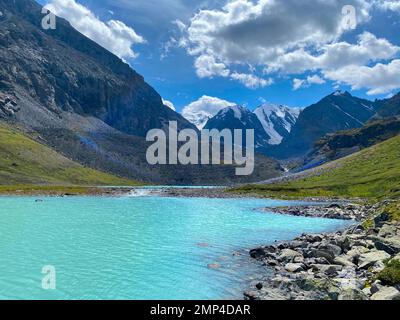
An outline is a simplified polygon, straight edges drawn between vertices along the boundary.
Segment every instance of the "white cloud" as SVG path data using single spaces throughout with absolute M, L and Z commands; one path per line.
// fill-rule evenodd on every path
M 400 88 L 400 60 L 396 59 L 387 64 L 379 63 L 372 67 L 366 66 L 356 66 L 354 65 L 335 70 L 325 72 L 325 77 L 331 80 L 351 85 L 353 90 L 362 89 L 367 89 L 369 95 L 385 94 Z
M 192 17 L 184 32 L 183 42 L 189 54 L 196 57 L 195 67 L 200 77 L 229 76 L 247 85 L 250 81 L 243 81 L 244 77 L 236 70 L 239 65 L 261 66 L 268 70 L 277 71 L 284 62 L 282 58 L 289 60 L 293 54 L 292 60 L 298 61 L 302 59 L 299 69 L 313 68 L 315 58 L 308 52 L 313 52 L 325 45 L 336 43 L 346 30 L 343 20 L 342 8 L 346 5 L 354 5 L 357 10 L 357 19 L 360 24 L 369 19 L 370 2 L 366 0 L 340 0 L 332 1 L 310 0 L 306 1 L 290 0 L 281 1 L 261 0 L 256 1 L 246 0 L 230 0 L 222 9 L 208 10 L 201 10 Z M 265 86 L 270 80 L 265 80 L 258 83 Z M 252 72 L 253 76 L 259 78 Z
M 174 111 L 176 111 L 176 109 L 174 105 L 171 101 L 163 99 L 162 100 L 163 104 Z
M 229 76 L 230 72 L 223 63 L 218 63 L 216 62 L 214 56 L 203 55 L 199 57 L 198 57 L 195 62 L 195 66 L 197 75 L 201 78 L 209 77 L 218 76 L 226 77 Z
M 294 79 L 293 80 L 293 89 L 296 90 L 300 89 L 302 86 L 303 88 L 303 86 L 305 82 L 305 80 L 300 79 L 296 78 Z
M 314 76 L 309 76 L 305 79 L 299 79 L 295 78 L 293 81 L 293 89 L 296 90 L 297 90 L 303 87 L 308 87 L 314 84 L 323 84 L 327 82 L 319 76 L 317 75 L 312 75 Z
M 118 20 L 110 20 L 106 22 L 101 21 L 94 13 L 84 6 L 78 3 L 74 0 L 51 0 L 46 8 L 58 16 L 67 19 L 75 29 L 116 55 L 121 58 L 132 58 L 136 57 L 136 53 L 133 51 L 132 46 L 138 43 L 144 43 L 145 39 L 136 33 L 135 30 Z
M 231 78 L 240 82 L 246 86 L 248 88 L 252 89 L 256 89 L 261 87 L 265 87 L 270 85 L 274 83 L 272 79 L 263 79 L 251 74 L 247 74 L 239 73 L 236 72 L 231 74 Z
M 384 10 L 399 11 L 400 11 L 400 1 L 398 0 L 375 0 L 374 3 L 377 7 Z
M 200 129 L 204 127 L 209 119 L 217 114 L 220 110 L 230 106 L 234 106 L 236 104 L 231 102 L 221 99 L 214 97 L 206 96 L 202 96 L 202 97 L 183 108 L 182 115 L 188 120 L 194 124 Z
M 355 45 L 345 42 L 340 42 L 324 45 L 317 54 L 312 54 L 303 49 L 299 49 L 282 55 L 268 66 L 265 70 L 265 73 L 280 72 L 288 74 L 299 74 L 309 70 L 330 70 L 352 65 L 362 65 L 381 60 L 387 60 L 392 58 L 400 52 L 400 47 L 393 45 L 387 39 L 378 38 L 369 32 L 365 32 L 358 36 L 358 41 Z

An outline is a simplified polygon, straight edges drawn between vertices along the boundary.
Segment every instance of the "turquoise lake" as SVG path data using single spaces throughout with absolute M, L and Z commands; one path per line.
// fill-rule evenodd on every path
M 249 281 L 260 272 L 259 266 L 251 261 L 246 250 L 277 241 L 290 240 L 303 233 L 313 233 L 333 231 L 348 226 L 349 222 L 337 220 L 283 216 L 255 210 L 267 206 L 290 205 L 297 202 L 250 199 L 231 199 L 163 198 L 151 197 L 88 197 L 42 198 L 42 203 L 31 197 L 0 197 L 0 299 L 201 299 L 241 299 L 243 290 L 249 285 Z M 56 290 L 42 290 L 42 269 L 46 264 L 56 268 Z M 208 264 L 219 264 L 221 268 L 209 269 Z

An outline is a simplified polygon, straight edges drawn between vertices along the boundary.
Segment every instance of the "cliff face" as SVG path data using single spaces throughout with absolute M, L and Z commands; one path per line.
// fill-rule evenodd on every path
M 164 128 L 168 121 L 178 121 L 180 128 L 194 127 L 178 114 L 163 105 L 161 97 L 143 78 L 117 57 L 78 32 L 65 20 L 58 18 L 56 30 L 42 30 L 41 25 L 43 15 L 38 4 L 30 0 L 0 0 L 1 21 L 0 40 L 0 90 L 28 96 L 55 115 L 65 112 L 71 112 L 86 116 L 95 116 L 114 128 L 126 133 L 144 137 L 149 129 Z M 30 118 L 27 112 L 33 112 L 16 107 L 13 114 L 16 119 Z

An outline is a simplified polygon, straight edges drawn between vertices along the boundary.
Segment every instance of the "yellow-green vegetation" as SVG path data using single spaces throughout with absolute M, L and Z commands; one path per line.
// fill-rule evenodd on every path
M 244 193 L 252 193 L 269 197 L 307 197 L 312 196 L 331 197 L 335 196 L 344 197 L 357 197 L 368 198 L 372 200 L 378 200 L 386 198 L 400 198 L 400 135 L 345 158 L 324 166 L 321 174 L 285 183 L 280 183 L 268 185 L 248 185 L 232 190 L 233 192 Z
M 400 221 L 400 202 L 395 202 L 391 204 L 386 206 L 385 209 L 385 213 L 386 211 L 389 215 L 391 221 Z
M 83 166 L 66 158 L 55 151 L 31 139 L 20 132 L 15 130 L 4 124 L 0 124 L 0 193 L 10 193 L 18 191 L 30 190 L 34 191 L 36 190 L 53 191 L 69 190 L 73 193 L 83 193 L 88 189 L 82 187 L 89 186 L 120 185 L 131 185 L 138 184 L 137 182 L 121 178 Z
M 378 279 L 382 281 L 383 284 L 388 285 L 394 286 L 400 284 L 400 260 L 393 259 L 387 262 L 386 261 L 386 266 L 384 270 L 378 275 Z

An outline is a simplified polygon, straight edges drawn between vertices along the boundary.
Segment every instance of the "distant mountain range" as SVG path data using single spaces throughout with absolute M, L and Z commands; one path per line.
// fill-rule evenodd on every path
M 253 112 L 243 106 L 233 106 L 223 109 L 206 123 L 204 129 L 216 129 L 220 130 L 227 129 L 231 130 L 238 129 L 253 129 L 255 132 L 255 144 L 258 149 L 265 149 L 267 146 L 279 144 L 283 138 L 289 136 L 292 126 L 295 124 L 301 110 L 299 109 L 292 109 L 288 107 L 280 105 L 264 104 L 258 108 Z
M 288 137 L 299 116 L 302 109 L 298 108 L 290 108 L 286 106 L 282 105 L 264 104 L 256 109 L 254 112 L 257 116 L 261 123 L 265 131 L 268 135 L 270 137 L 267 143 L 270 145 L 277 145 L 281 143 L 284 138 Z
M 265 145 L 270 138 L 264 129 L 260 121 L 257 116 L 245 107 L 241 106 L 232 106 L 221 110 L 219 113 L 208 121 L 203 129 L 216 129 L 220 131 L 227 129 L 240 129 L 244 130 L 249 129 L 254 129 L 255 135 L 255 143 L 256 147 L 261 147 Z
M 390 99 L 371 101 L 354 97 L 348 92 L 336 91 L 312 105 L 302 110 L 279 105 L 266 104 L 259 107 L 253 112 L 244 107 L 230 107 L 221 111 L 207 123 L 206 128 L 211 129 L 254 129 L 256 133 L 256 147 L 265 154 L 282 160 L 303 158 L 311 151 L 318 140 L 329 134 L 344 130 L 348 130 L 362 127 L 370 120 L 400 115 L 400 93 Z

